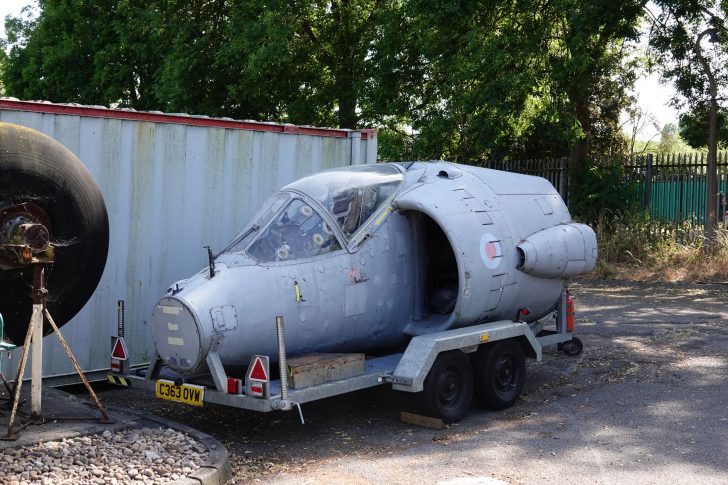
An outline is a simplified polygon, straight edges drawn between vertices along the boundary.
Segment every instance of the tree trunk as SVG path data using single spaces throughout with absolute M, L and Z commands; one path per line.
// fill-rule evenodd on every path
M 718 195 L 717 174 L 717 120 L 718 106 L 716 98 L 717 93 L 717 89 L 713 80 L 710 87 L 711 93 L 709 120 L 709 145 L 706 172 L 706 183 L 705 236 L 708 250 L 714 250 L 717 239 L 717 199 Z
M 345 91 L 344 95 L 339 97 L 339 104 L 338 119 L 340 128 L 356 129 L 357 127 L 358 118 L 356 112 L 356 99 L 352 92 L 353 89 Z
M 332 18 L 338 25 L 338 30 L 335 35 L 335 41 L 340 57 L 334 59 L 334 63 L 331 67 L 334 75 L 334 82 L 336 97 L 338 104 L 338 124 L 340 128 L 357 129 L 358 117 L 356 111 L 357 103 L 356 80 L 356 57 L 359 53 L 352 48 L 357 39 L 352 39 L 353 22 L 351 15 L 351 0 L 331 1 Z
M 705 248 L 710 252 L 714 250 L 717 242 L 717 197 L 718 193 L 717 178 L 717 130 L 718 126 L 717 115 L 718 111 L 717 96 L 717 83 L 713 72 L 708 62 L 702 54 L 701 43 L 704 36 L 715 32 L 714 28 L 709 28 L 699 34 L 694 47 L 694 52 L 709 82 L 710 95 L 709 116 L 709 140 L 706 173 L 706 188 L 704 234 L 706 241 Z
M 587 100 L 573 89 L 569 94 L 569 96 L 575 116 L 582 129 L 583 137 L 575 142 L 570 149 L 569 166 L 569 183 L 572 191 L 582 182 L 585 169 L 585 159 L 589 155 L 592 123 Z

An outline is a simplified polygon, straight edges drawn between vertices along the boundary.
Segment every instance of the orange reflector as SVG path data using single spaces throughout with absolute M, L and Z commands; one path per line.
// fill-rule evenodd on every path
M 227 382 L 228 388 L 227 390 L 229 394 L 241 394 L 242 392 L 242 382 L 240 379 L 232 378 L 228 378 Z
M 256 358 L 252 370 L 249 374 L 249 378 L 253 380 L 267 382 L 268 378 L 266 371 L 260 358 Z
M 574 302 L 572 297 L 567 291 L 566 312 L 566 322 L 567 332 L 573 332 L 574 328 Z
M 27 246 L 24 246 L 22 250 L 21 256 L 24 263 L 30 263 L 32 260 L 33 255 L 32 254 L 31 248 Z

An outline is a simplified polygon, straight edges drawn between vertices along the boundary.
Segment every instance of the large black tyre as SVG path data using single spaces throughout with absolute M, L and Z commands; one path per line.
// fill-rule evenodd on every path
M 105 267 L 109 240 L 109 229 L 106 208 L 100 191 L 90 173 L 72 152 L 53 139 L 39 132 L 12 124 L 0 123 L 0 210 L 26 201 L 45 212 L 52 242 L 56 244 L 55 263 L 46 269 L 47 307 L 57 324 L 62 325 L 69 321 L 86 303 L 96 288 Z M 5 337 L 22 346 L 32 310 L 32 269 L 17 270 L 0 270 L 0 309 L 5 321 Z M 44 330 L 49 334 L 49 326 Z
M 494 343 L 483 345 L 473 354 L 472 361 L 474 380 L 474 393 L 476 398 L 481 405 L 494 410 L 500 410 L 508 408 L 516 401 L 522 390 L 525 382 L 525 357 L 521 345 L 512 338 Z
M 460 421 L 468 412 L 472 404 L 473 390 L 472 370 L 467 356 L 458 350 L 441 353 L 434 362 L 424 382 L 424 387 L 420 397 L 424 413 L 429 416 L 439 418 L 448 423 Z

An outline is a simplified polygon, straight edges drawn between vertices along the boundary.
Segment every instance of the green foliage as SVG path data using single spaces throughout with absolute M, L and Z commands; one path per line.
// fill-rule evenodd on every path
M 719 86 L 728 86 L 728 72 L 723 67 L 726 61 L 726 47 L 728 47 L 728 37 L 724 23 L 728 6 L 722 2 L 717 3 L 710 0 L 657 0 L 653 2 L 661 9 L 658 14 L 653 15 L 653 24 L 649 41 L 651 47 L 652 65 L 658 69 L 665 81 L 671 82 L 681 96 L 674 98 L 673 103 L 677 106 L 687 105 L 692 111 L 697 108 L 709 98 L 709 89 L 708 76 L 696 50 L 696 43 L 703 32 L 713 29 L 713 33 L 705 32 L 706 36 L 701 38 L 704 42 L 699 50 L 714 73 Z M 703 112 L 707 114 L 707 108 L 703 108 Z
M 561 0 L 553 3 L 554 9 L 548 47 L 548 65 L 553 90 L 564 98 L 568 110 L 561 111 L 576 122 L 580 131 L 570 150 L 572 174 L 587 168 L 584 158 L 593 150 L 598 153 L 613 154 L 623 151 L 626 147 L 619 125 L 619 114 L 630 103 L 626 92 L 634 81 L 634 64 L 626 62 L 626 55 L 629 50 L 627 41 L 638 38 L 638 22 L 642 14 L 643 1 L 631 1 L 615 2 L 602 0 L 586 2 L 575 0 Z
M 709 130 L 708 123 L 708 112 L 707 105 L 699 105 L 695 109 L 688 113 L 681 114 L 679 121 L 679 133 L 681 138 L 685 140 L 690 147 L 697 148 L 707 147 Z M 718 141 L 719 145 L 724 146 L 728 145 L 728 111 L 721 109 L 718 112 Z
M 573 215 L 580 220 L 593 224 L 599 222 L 605 224 L 618 219 L 626 215 L 640 212 L 637 183 L 625 183 L 624 165 L 622 161 L 618 159 L 598 161 L 590 159 L 585 170 L 580 174 L 579 178 L 572 178 L 570 183 L 569 208 Z
M 11 18 L 6 21 L 7 41 L 11 48 L 2 71 L 2 79 L 6 94 L 24 99 L 41 99 L 59 102 L 129 106 L 141 109 L 156 108 L 151 92 L 152 75 L 159 62 L 155 41 L 147 37 L 152 31 L 140 6 L 143 2 L 124 1 L 120 2 L 110 1 L 93 2 L 68 0 L 40 0 L 41 16 L 37 18 Z
M 380 138 L 383 157 L 445 158 L 465 162 L 477 159 L 566 156 L 577 142 L 612 152 L 618 148 L 621 138 L 616 128 L 619 111 L 627 101 L 625 90 L 633 78 L 633 67 L 623 63 L 628 50 L 623 39 L 633 38 L 641 2 L 633 0 L 615 6 L 608 0 L 585 2 L 574 0 L 507 2 L 480 0 L 424 2 L 420 0 L 336 0 L 329 2 L 183 0 L 40 0 L 40 17 L 9 19 L 7 27 L 10 52 L 2 73 L 6 94 L 22 98 L 110 105 L 343 127 L 379 126 L 388 133 Z
M 462 161 L 490 158 L 529 158 L 565 156 L 572 152 L 574 144 L 593 145 L 598 150 L 613 154 L 626 147 L 618 125 L 619 112 L 629 101 L 625 92 L 634 80 L 634 65 L 624 63 L 628 49 L 623 39 L 636 37 L 636 24 L 640 14 L 640 2 L 623 2 L 617 9 L 608 1 L 584 2 L 564 0 L 556 2 L 463 2 L 457 8 L 427 7 L 418 2 L 404 2 L 397 28 L 398 38 L 418 37 L 419 41 L 407 46 L 406 59 L 417 59 L 421 62 L 398 64 L 394 85 L 409 88 L 387 99 L 401 114 L 387 127 L 410 125 L 418 135 L 410 140 L 411 153 L 427 158 L 444 158 Z M 386 44 L 375 56 L 385 60 L 396 58 L 400 44 Z

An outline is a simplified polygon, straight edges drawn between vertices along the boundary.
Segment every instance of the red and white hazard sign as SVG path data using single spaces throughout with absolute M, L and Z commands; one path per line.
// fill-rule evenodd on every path
M 128 354 L 124 339 L 123 337 L 117 337 L 112 349 L 111 356 L 112 359 L 123 360 L 127 360 Z

